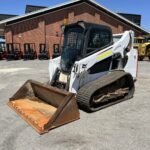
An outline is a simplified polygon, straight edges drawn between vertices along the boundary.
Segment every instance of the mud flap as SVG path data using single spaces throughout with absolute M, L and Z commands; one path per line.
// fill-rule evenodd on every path
M 80 116 L 77 104 L 75 98 L 74 94 L 54 88 L 55 87 L 48 86 L 32 80 L 28 80 L 10 99 L 8 103 L 9 106 L 19 115 L 26 121 L 34 128 L 35 128 L 38 133 L 41 134 L 48 132 L 49 130 L 68 123 L 76 120 L 80 118 L 79 116 Z

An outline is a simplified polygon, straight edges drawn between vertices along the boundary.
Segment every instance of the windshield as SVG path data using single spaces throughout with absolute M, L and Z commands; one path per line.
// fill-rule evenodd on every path
M 83 46 L 83 29 L 79 27 L 75 27 L 77 28 L 72 28 L 68 29 L 65 33 L 64 41 L 64 45 L 61 57 L 61 69 L 65 72 L 70 72 L 72 67 L 74 63 L 81 55 L 82 50 Z

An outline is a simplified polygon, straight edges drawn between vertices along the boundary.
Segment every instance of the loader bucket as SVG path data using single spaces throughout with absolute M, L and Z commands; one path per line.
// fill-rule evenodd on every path
M 75 98 L 74 94 L 64 91 L 55 88 L 47 85 L 42 84 L 36 81 L 30 80 L 28 80 L 16 93 L 9 101 L 8 104 L 11 108 L 34 128 L 35 128 L 38 133 L 41 134 L 48 132 L 49 130 L 68 123 L 76 120 L 79 119 L 79 112 L 77 104 Z

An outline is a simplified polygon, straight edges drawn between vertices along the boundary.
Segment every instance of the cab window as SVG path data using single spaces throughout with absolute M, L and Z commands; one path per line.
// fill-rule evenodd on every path
M 106 46 L 110 45 L 112 41 L 112 36 L 110 35 L 112 35 L 110 31 L 97 29 L 94 29 L 90 31 L 89 39 L 88 42 L 87 53 L 90 53 L 94 51 L 99 48 L 100 49 L 104 48 Z

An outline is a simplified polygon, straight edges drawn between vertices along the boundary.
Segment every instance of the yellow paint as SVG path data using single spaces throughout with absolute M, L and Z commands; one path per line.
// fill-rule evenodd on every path
M 112 50 L 108 50 L 110 51 L 107 51 L 99 55 L 98 55 L 96 59 L 99 60 L 101 60 L 107 57 L 112 55 L 113 54 Z

